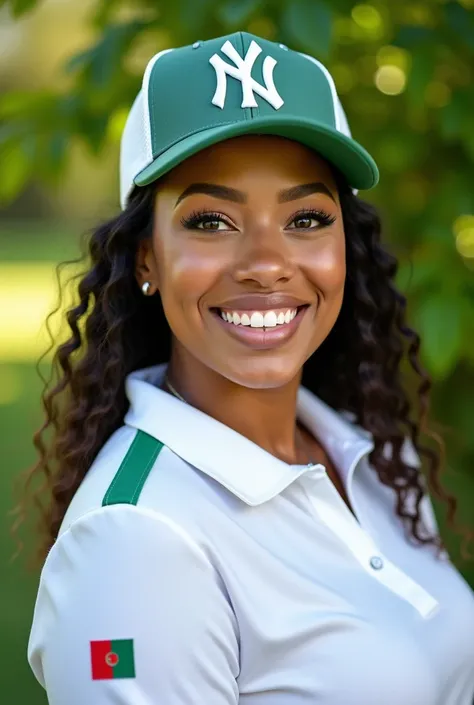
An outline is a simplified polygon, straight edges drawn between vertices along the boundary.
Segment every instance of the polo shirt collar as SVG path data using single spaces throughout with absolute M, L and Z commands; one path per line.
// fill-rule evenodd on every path
M 256 506 L 276 496 L 300 476 L 310 470 L 324 472 L 323 466 L 290 465 L 280 460 L 241 434 L 159 388 L 163 381 L 167 365 L 163 364 L 134 371 L 126 377 L 125 388 L 130 405 L 124 420 L 127 425 L 141 430 L 158 439 L 179 457 L 217 481 L 249 505 Z M 374 448 L 370 435 L 366 431 L 355 426 L 348 420 L 328 406 L 307 389 L 300 387 L 297 402 L 297 417 L 308 430 L 324 440 L 325 448 L 340 472 L 344 483 L 350 483 L 353 470 L 359 459 Z

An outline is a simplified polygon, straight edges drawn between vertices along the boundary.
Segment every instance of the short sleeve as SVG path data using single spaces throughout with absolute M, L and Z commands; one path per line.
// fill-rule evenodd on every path
M 46 690 L 50 705 L 113 705 L 233 705 L 238 703 L 237 677 L 239 669 L 237 623 L 222 581 L 203 550 L 180 526 L 164 516 L 135 506 L 116 505 L 96 510 L 76 521 L 57 541 L 51 550 L 42 572 L 28 648 L 28 660 L 36 677 Z

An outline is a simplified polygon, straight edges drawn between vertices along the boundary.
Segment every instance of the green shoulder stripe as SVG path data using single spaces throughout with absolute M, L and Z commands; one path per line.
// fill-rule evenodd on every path
M 103 499 L 102 506 L 125 503 L 136 505 L 143 487 L 156 459 L 163 447 L 163 443 L 141 430 L 138 430 L 120 466 Z

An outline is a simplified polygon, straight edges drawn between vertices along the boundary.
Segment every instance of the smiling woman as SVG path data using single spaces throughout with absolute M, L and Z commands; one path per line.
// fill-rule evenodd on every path
M 456 502 L 441 488 L 439 455 L 421 442 L 432 385 L 418 362 L 419 337 L 405 322 L 406 301 L 393 285 L 398 263 L 381 244 L 379 216 L 353 191 L 377 184 L 377 169 L 369 154 L 352 138 L 330 74 L 317 60 L 243 32 L 156 55 L 150 62 L 124 130 L 121 153 L 121 214 L 96 229 L 90 240 L 90 268 L 78 284 L 79 303 L 66 314 L 72 336 L 55 351 L 58 385 L 43 395 L 47 419 L 34 440 L 41 456 L 28 478 L 44 475 L 51 495 L 42 515 L 45 532 L 44 563 L 29 643 L 28 660 L 51 705 L 124 704 L 299 705 L 471 705 L 474 688 L 474 596 L 443 550 L 429 493 L 446 502 L 451 518 Z M 418 404 L 412 409 L 399 368 L 405 360 L 419 379 Z M 52 429 L 54 438 L 48 447 L 43 437 Z
M 168 375 L 170 379 L 179 379 L 175 386 L 185 386 L 198 407 L 210 413 L 202 392 L 212 385 L 238 384 L 241 390 L 233 405 L 248 406 L 248 396 L 256 387 L 278 389 L 295 379 L 307 358 L 321 345 L 336 321 L 342 304 L 345 278 L 345 247 L 344 230 L 335 179 L 330 167 L 313 151 L 301 144 L 281 137 L 249 135 L 226 140 L 191 157 L 161 179 L 155 197 L 153 235 L 139 243 L 137 269 L 140 282 L 150 280 L 149 294 L 159 291 L 165 314 L 176 341 Z M 294 451 L 291 428 L 286 441 L 277 433 L 278 442 L 290 461 Z M 276 451 L 275 440 L 267 439 L 268 451 Z M 252 355 L 252 350 L 268 351 L 266 355 Z M 248 431 L 257 441 L 260 431 Z M 192 351 L 192 364 L 188 365 L 188 351 Z M 177 364 L 184 367 L 178 371 L 174 369 Z

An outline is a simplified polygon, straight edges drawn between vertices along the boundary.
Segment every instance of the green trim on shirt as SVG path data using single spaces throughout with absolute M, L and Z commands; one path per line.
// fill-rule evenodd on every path
M 163 443 L 141 430 L 138 430 L 120 466 L 103 499 L 102 506 L 106 506 L 123 503 L 136 505 L 143 487 L 156 459 L 163 447 Z

